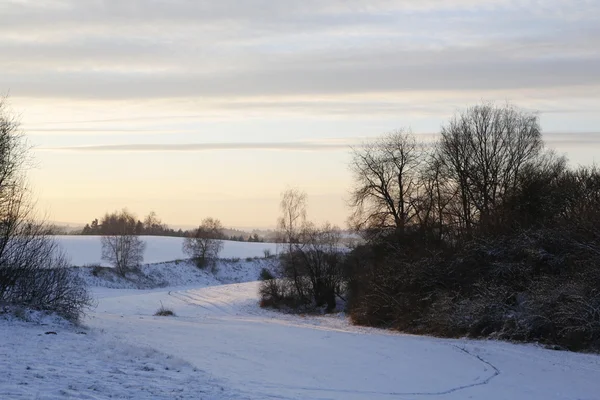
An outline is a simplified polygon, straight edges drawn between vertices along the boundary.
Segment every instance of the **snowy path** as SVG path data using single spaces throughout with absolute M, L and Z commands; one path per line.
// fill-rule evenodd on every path
M 100 300 L 98 309 L 92 314 L 89 324 L 131 345 L 149 347 L 188 362 L 219 385 L 226 388 L 222 398 L 275 399 L 476 399 L 591 400 L 600 398 L 600 357 L 595 356 L 545 350 L 534 346 L 518 345 L 488 341 L 449 340 L 394 334 L 389 332 L 350 326 L 342 317 L 306 317 L 286 315 L 260 309 L 257 305 L 257 282 L 183 290 L 133 291 L 98 289 Z M 178 317 L 152 317 L 161 302 L 175 311 Z

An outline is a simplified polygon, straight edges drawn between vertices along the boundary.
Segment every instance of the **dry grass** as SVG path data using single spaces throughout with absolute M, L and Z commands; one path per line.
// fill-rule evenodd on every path
M 161 301 L 161 307 L 155 312 L 154 316 L 176 316 L 176 315 L 173 310 L 165 307 Z

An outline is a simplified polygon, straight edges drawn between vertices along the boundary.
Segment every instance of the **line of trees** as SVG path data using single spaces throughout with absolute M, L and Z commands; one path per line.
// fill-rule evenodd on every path
M 137 235 L 168 236 L 183 237 L 187 233 L 181 229 L 176 230 L 172 229 L 166 224 L 165 225 L 153 210 L 145 217 L 143 221 L 136 219 L 129 211 L 123 210 L 134 219 L 127 218 L 127 228 Z M 99 221 L 96 217 L 91 223 L 85 225 L 81 232 L 82 235 L 117 235 L 122 231 L 124 220 L 119 218 L 119 213 L 106 213 Z
M 444 125 L 436 141 L 422 142 L 407 129 L 394 132 L 352 150 L 351 167 L 354 177 L 350 202 L 353 211 L 348 222 L 364 239 L 362 244 L 347 252 L 340 251 L 335 229 L 327 226 L 318 229 L 306 222 L 306 196 L 299 191 L 287 191 L 282 198 L 279 228 L 282 237 L 281 268 L 260 285 L 261 305 L 310 308 L 326 305 L 326 310 L 334 310 L 339 300 L 347 300 L 347 310 L 355 324 L 387 327 L 417 334 L 484 337 L 552 343 L 572 349 L 591 348 L 600 349 L 600 172 L 597 166 L 570 168 L 566 159 L 545 148 L 537 115 L 512 105 L 484 102 L 458 113 Z
M 366 244 L 354 250 L 347 263 L 350 315 L 357 324 L 388 326 L 409 332 L 451 336 L 471 335 L 518 340 L 539 340 L 574 348 L 591 347 L 600 348 L 600 179 L 600 170 L 594 166 L 570 169 L 565 158 L 545 149 L 537 115 L 507 104 L 482 103 L 459 113 L 444 126 L 435 143 L 420 143 L 407 131 L 393 133 L 368 146 L 354 149 L 352 168 L 356 180 L 351 199 L 354 210 L 350 223 L 366 238 Z
M 258 234 L 259 233 L 252 233 L 254 234 L 246 235 L 248 234 L 231 235 L 227 237 L 227 240 L 233 241 L 244 242 L 251 242 L 260 243 L 265 241 L 263 237 L 262 239 Z
M 127 229 L 136 235 L 153 236 L 187 237 L 194 234 L 195 230 L 172 229 L 160 219 L 156 213 L 152 211 L 142 220 L 138 219 L 131 213 L 125 209 L 123 211 L 134 219 L 127 219 Z M 119 213 L 114 212 L 107 213 L 100 219 L 95 219 L 89 223 L 81 230 L 80 234 L 85 235 L 118 235 L 122 232 L 124 220 L 120 219 Z M 234 229 L 226 229 L 221 226 L 222 235 L 222 239 L 227 240 L 245 242 L 264 242 L 264 239 L 257 232 L 249 233 Z
M 419 143 L 414 135 L 405 130 L 392 133 L 353 151 L 352 169 L 355 179 L 351 202 L 354 212 L 350 221 L 352 227 L 360 231 L 386 232 L 392 229 L 400 233 L 407 227 L 417 227 L 435 232 L 438 239 L 449 239 L 449 235 L 456 239 L 472 237 L 475 230 L 495 229 L 505 226 L 507 221 L 497 211 L 509 198 L 517 193 L 521 179 L 531 174 L 539 164 L 552 163 L 565 167 L 566 160 L 544 150 L 538 117 L 511 105 L 497 106 L 489 102 L 470 108 L 454 117 L 442 129 L 439 139 L 434 143 Z

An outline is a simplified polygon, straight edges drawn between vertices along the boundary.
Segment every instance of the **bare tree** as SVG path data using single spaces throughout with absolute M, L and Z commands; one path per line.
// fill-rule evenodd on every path
M 299 269 L 296 251 L 301 248 L 302 242 L 301 237 L 306 227 L 307 199 L 306 193 L 296 188 L 290 188 L 282 193 L 280 203 L 281 217 L 279 217 L 277 224 L 278 229 L 277 233 L 278 241 L 284 243 L 285 249 L 282 257 L 286 260 L 283 264 L 285 270 L 284 274 L 292 279 L 295 288 L 300 298 L 307 299 L 306 291 L 303 284 L 301 273 Z
M 352 192 L 351 203 L 354 210 L 349 223 L 356 229 L 387 229 L 392 228 L 399 231 L 403 231 L 407 225 L 413 223 L 417 213 L 416 201 L 420 184 L 419 180 L 420 170 L 425 154 L 424 146 L 418 143 L 413 135 L 409 131 L 401 130 L 386 135 L 371 143 L 366 143 L 362 147 L 353 149 L 353 157 L 351 168 L 354 175 L 355 184 Z
M 281 254 L 279 259 L 280 267 L 276 278 L 270 278 L 262 281 L 259 291 L 261 298 L 261 304 L 272 306 L 286 305 L 294 308 L 315 307 L 325 306 L 328 313 L 336 308 L 336 297 L 343 298 L 342 294 L 345 289 L 345 281 L 342 267 L 345 255 L 340 228 L 327 223 L 320 228 L 311 223 L 305 223 L 297 243 L 290 243 L 291 249 Z
M 456 186 L 459 198 L 461 223 L 467 234 L 471 233 L 473 225 L 477 222 L 483 225 L 488 224 L 491 213 L 496 206 L 500 204 L 506 194 L 515 190 L 519 176 L 524 166 L 538 156 L 543 147 L 538 117 L 534 114 L 508 104 L 499 107 L 492 103 L 484 103 L 470 108 L 454 117 L 448 124 L 442 128 L 438 152 L 447 173 L 447 178 Z
M 322 227 L 318 228 L 309 225 L 306 229 L 304 234 L 305 244 L 299 252 L 299 256 L 301 260 L 302 272 L 310 282 L 310 292 L 317 307 L 327 305 L 327 311 L 333 311 L 336 306 L 336 297 L 341 295 L 343 283 L 342 262 L 344 253 L 343 250 L 341 229 L 326 222 Z
M 277 222 L 278 234 L 278 241 L 287 244 L 288 250 L 295 243 L 299 242 L 300 237 L 303 227 L 306 223 L 306 219 L 307 197 L 306 193 L 298 189 L 288 189 L 282 193 L 280 204 L 281 215 Z
M 456 188 L 448 184 L 443 165 L 436 153 L 427 155 L 426 159 L 421 170 L 419 192 L 414 201 L 416 222 L 422 230 L 433 233 L 438 240 L 442 240 L 446 234 L 447 227 L 453 224 L 452 217 L 453 213 L 451 207 L 456 196 Z
M 101 238 L 102 246 L 102 259 L 112 264 L 118 274 L 125 276 L 126 273 L 137 269 L 142 265 L 146 244 L 140 238 L 136 231 L 136 218 L 125 209 L 120 212 L 115 212 L 111 214 L 107 214 L 104 219 L 108 221 L 112 221 L 112 231 L 116 234 L 105 235 Z
M 214 266 L 219 254 L 223 247 L 223 227 L 219 219 L 205 218 L 197 230 L 193 231 L 192 235 L 185 238 L 183 244 L 183 252 L 192 258 L 196 263 L 199 268 L 204 268 L 210 265 Z
M 56 312 L 69 319 L 76 320 L 82 315 L 83 310 L 93 304 L 84 282 L 68 268 L 68 263 L 51 236 L 51 229 L 39 220 L 35 215 L 25 177 L 25 168 L 29 161 L 27 144 L 16 117 L 9 112 L 6 98 L 0 98 L 0 304 L 18 305 Z
M 303 307 L 313 305 L 319 307 L 326 305 L 329 312 L 336 308 L 336 296 L 340 296 L 343 284 L 342 263 L 343 251 L 341 230 L 337 227 L 327 223 L 321 227 L 317 227 L 306 220 L 307 194 L 297 189 L 289 189 L 282 193 L 280 205 L 281 216 L 278 220 L 278 240 L 285 247 L 279 258 L 280 264 L 278 278 L 264 280 L 261 284 L 259 291 L 261 298 L 261 304 L 276 306 L 283 304 L 294 307 Z

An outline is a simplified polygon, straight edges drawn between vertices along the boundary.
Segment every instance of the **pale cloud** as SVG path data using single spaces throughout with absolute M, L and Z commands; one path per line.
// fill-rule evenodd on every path
M 578 132 L 574 133 L 570 132 L 557 132 L 555 133 L 550 133 L 545 135 L 545 141 L 552 146 L 560 146 L 567 145 L 571 146 L 578 145 L 596 145 L 600 144 L 600 132 Z
M 243 71 L 222 71 L 214 74 L 157 72 L 144 74 L 139 71 L 124 73 L 115 73 L 88 71 L 41 71 L 35 74 L 14 72 L 0 77 L 0 87 L 13 87 L 12 91 L 28 97 L 57 97 L 91 99 L 130 99 L 208 96 L 219 98 L 241 96 L 284 96 L 290 94 L 343 94 L 376 92 L 389 93 L 420 90 L 446 90 L 450 91 L 471 90 L 488 90 L 540 88 L 585 85 L 595 86 L 600 85 L 600 59 L 589 59 L 557 60 L 550 62 L 543 60 L 509 60 L 485 51 L 479 51 L 480 61 L 470 62 L 471 54 L 464 54 L 464 59 L 459 59 L 456 52 L 435 55 L 429 63 L 414 63 L 390 62 L 383 65 L 375 62 L 371 65 L 343 63 L 335 64 L 322 60 L 302 66 L 297 66 L 290 62 L 285 65 L 267 65 L 263 68 L 250 69 Z
M 286 151 L 348 151 L 353 146 L 360 146 L 361 142 L 355 139 L 333 139 L 329 140 L 296 142 L 247 142 L 225 143 L 189 143 L 167 144 L 152 144 L 146 143 L 99 145 L 37 148 L 40 151 L 65 151 L 88 152 L 193 152 L 223 150 L 263 150 Z
M 52 152 L 198 152 L 231 150 L 252 151 L 270 150 L 275 151 L 343 151 L 347 152 L 354 148 L 359 148 L 374 138 L 365 137 L 363 138 L 337 138 L 298 142 L 239 142 L 217 143 L 179 143 L 175 144 L 155 143 L 135 143 L 57 147 L 41 147 L 36 149 L 37 151 Z M 600 144 L 600 132 L 546 132 L 544 136 L 545 141 L 552 146 L 577 145 L 595 145 Z M 431 143 L 439 136 L 434 133 L 421 133 L 417 136 L 425 143 Z
M 5 3 L 0 11 L 0 31 L 7 34 L 0 41 L 1 62 L 0 87 L 10 88 L 15 96 L 81 99 L 149 99 L 198 97 L 207 98 L 304 95 L 343 95 L 361 93 L 401 93 L 420 90 L 446 90 L 450 91 L 542 88 L 600 84 L 598 4 L 593 1 L 386 1 L 278 1 L 252 0 L 243 2 L 230 1 L 54 1 Z
M 330 193 L 320 200 L 321 216 L 333 215 L 343 224 L 343 197 L 349 181 L 345 150 L 361 140 L 402 127 L 413 127 L 417 133 L 435 132 L 452 114 L 481 99 L 511 102 L 540 114 L 543 130 L 566 134 L 546 134 L 549 144 L 592 159 L 598 144 L 600 117 L 600 2 L 596 0 L 327 0 L 5 0 L 0 2 L 0 95 L 9 91 L 15 110 L 22 114 L 22 127 L 31 137 L 44 168 L 33 172 L 39 188 L 60 212 L 53 218 L 68 221 L 87 212 L 85 204 L 96 202 L 88 219 L 114 205 L 157 210 L 174 223 L 182 223 L 191 215 L 228 215 L 219 198 L 208 202 L 201 191 L 185 192 L 191 188 L 221 185 L 219 190 L 233 192 L 242 185 L 249 196 L 267 192 L 275 214 L 278 194 L 285 184 L 302 184 L 312 193 Z M 240 225 L 248 213 L 259 219 L 266 207 L 239 211 L 231 221 Z M 173 207 L 180 198 L 190 198 L 187 204 Z M 206 201 L 206 208 L 198 209 L 197 201 Z

